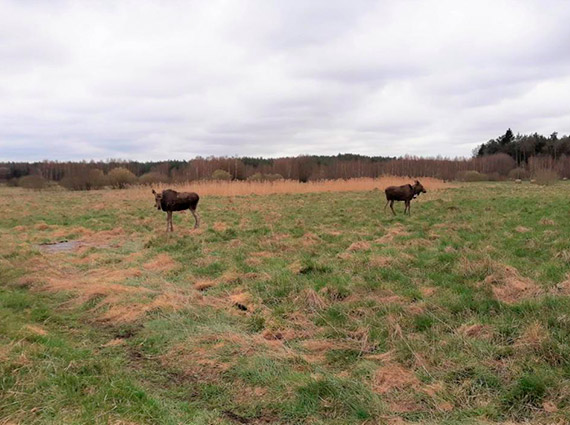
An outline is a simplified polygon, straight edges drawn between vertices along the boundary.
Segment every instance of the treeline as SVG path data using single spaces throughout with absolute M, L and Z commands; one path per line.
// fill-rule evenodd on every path
M 502 136 L 483 144 L 475 150 L 473 158 L 424 158 L 408 156 L 398 158 L 349 154 L 339 154 L 335 156 L 304 156 L 269 159 L 250 157 L 199 157 L 186 161 L 177 160 L 144 162 L 119 160 L 71 162 L 45 161 L 32 163 L 22 162 L 10 162 L 0 163 L 0 182 L 16 185 L 32 187 L 55 183 L 72 190 L 86 190 L 108 187 L 120 188 L 135 184 L 152 184 L 164 182 L 174 183 L 209 179 L 267 181 L 282 179 L 297 180 L 303 182 L 328 179 L 343 179 L 389 175 L 400 176 L 433 177 L 445 180 L 494 180 L 530 178 L 542 170 L 549 170 L 559 177 L 570 178 L 570 136 L 559 137 L 554 133 L 548 138 L 536 134 L 528 136 L 522 135 L 514 136 L 510 129 Z
M 559 137 L 557 132 L 552 133 L 549 137 L 544 136 L 537 133 L 526 135 L 519 134 L 515 135 L 509 127 L 505 134 L 495 139 L 492 139 L 476 148 L 474 152 L 474 156 L 479 157 L 483 157 L 500 153 L 507 154 L 519 165 L 528 163 L 531 158 L 536 157 L 549 157 L 556 161 L 564 157 L 570 156 L 570 136 L 565 136 Z

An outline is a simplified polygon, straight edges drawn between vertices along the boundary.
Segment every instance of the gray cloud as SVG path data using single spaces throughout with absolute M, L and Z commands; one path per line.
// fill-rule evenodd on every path
M 318 0 L 309 2 L 295 1 L 142 1 L 88 2 L 65 0 L 50 2 L 0 0 L 0 160 L 83 159 L 130 158 L 143 160 L 193 157 L 197 155 L 256 155 L 270 156 L 348 152 L 378 155 L 469 155 L 474 146 L 511 128 L 517 132 L 570 133 L 570 52 L 568 48 L 570 4 L 563 1 L 427 1 L 423 2 Z

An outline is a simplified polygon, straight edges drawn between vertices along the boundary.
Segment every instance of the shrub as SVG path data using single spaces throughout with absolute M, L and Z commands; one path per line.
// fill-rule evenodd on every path
M 508 176 L 511 179 L 516 180 L 514 179 L 519 179 L 524 180 L 522 179 L 527 179 L 530 177 L 530 173 L 525 169 L 521 167 L 519 167 L 513 169 L 509 171 Z
M 218 169 L 213 172 L 211 177 L 215 180 L 221 180 L 228 181 L 232 180 L 232 175 L 228 172 L 224 170 Z
M 139 177 L 139 184 L 150 185 L 162 183 L 166 183 L 168 181 L 168 177 L 164 174 L 157 172 L 149 172 Z
M 483 174 L 483 176 L 486 176 L 486 180 L 491 181 L 501 181 L 505 180 L 505 177 L 501 175 L 497 172 L 491 172 L 493 173 Z
M 29 189 L 40 190 L 45 188 L 47 184 L 46 180 L 42 176 L 36 175 L 31 175 L 22 177 L 18 181 L 18 186 Z
M 487 175 L 484 174 L 474 170 L 470 170 L 466 171 L 461 171 L 457 173 L 456 178 L 457 180 L 467 182 L 474 182 L 483 181 L 487 180 Z
M 263 174 L 258 172 L 252 175 L 247 178 L 247 181 L 263 181 L 264 179 L 264 178 Z
M 534 172 L 533 176 L 532 176 L 536 183 L 542 185 L 549 185 L 553 184 L 558 181 L 560 177 L 558 173 L 554 170 L 548 169 L 541 169 L 543 170 L 538 170 Z
M 272 181 L 281 180 L 284 178 L 279 174 L 263 174 L 258 172 L 254 174 L 247 178 L 248 181 Z
M 60 185 L 70 190 L 88 190 L 103 188 L 107 182 L 107 178 L 101 169 L 91 169 L 71 174 L 66 176 L 60 181 Z
M 121 189 L 133 184 L 137 182 L 137 177 L 133 173 L 127 169 L 122 167 L 118 167 L 111 170 L 108 174 L 109 183 L 112 187 Z

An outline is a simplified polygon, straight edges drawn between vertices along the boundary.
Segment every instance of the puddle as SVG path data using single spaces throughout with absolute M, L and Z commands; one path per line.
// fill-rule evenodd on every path
M 61 241 L 59 242 L 47 243 L 38 245 L 38 247 L 41 251 L 49 253 L 54 253 L 71 251 L 76 249 L 83 245 L 83 241 Z

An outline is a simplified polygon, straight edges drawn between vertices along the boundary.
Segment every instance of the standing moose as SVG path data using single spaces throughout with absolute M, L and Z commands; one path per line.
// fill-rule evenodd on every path
M 199 217 L 196 211 L 197 205 L 199 201 L 199 195 L 193 192 L 179 192 L 169 189 L 164 190 L 160 193 L 157 193 L 153 188 L 152 192 L 155 197 L 155 205 L 157 209 L 167 212 L 167 231 L 173 231 L 172 216 L 174 211 L 190 210 L 195 219 L 195 224 L 194 228 L 198 228 L 200 223 Z
M 389 202 L 392 211 L 395 216 L 395 212 L 393 206 L 394 201 L 405 201 L 405 206 L 404 215 L 407 211 L 410 215 L 410 202 L 421 193 L 426 193 L 425 189 L 417 179 L 413 186 L 410 184 L 399 186 L 391 186 L 385 189 L 385 191 L 387 202 L 384 208 L 384 211 Z

